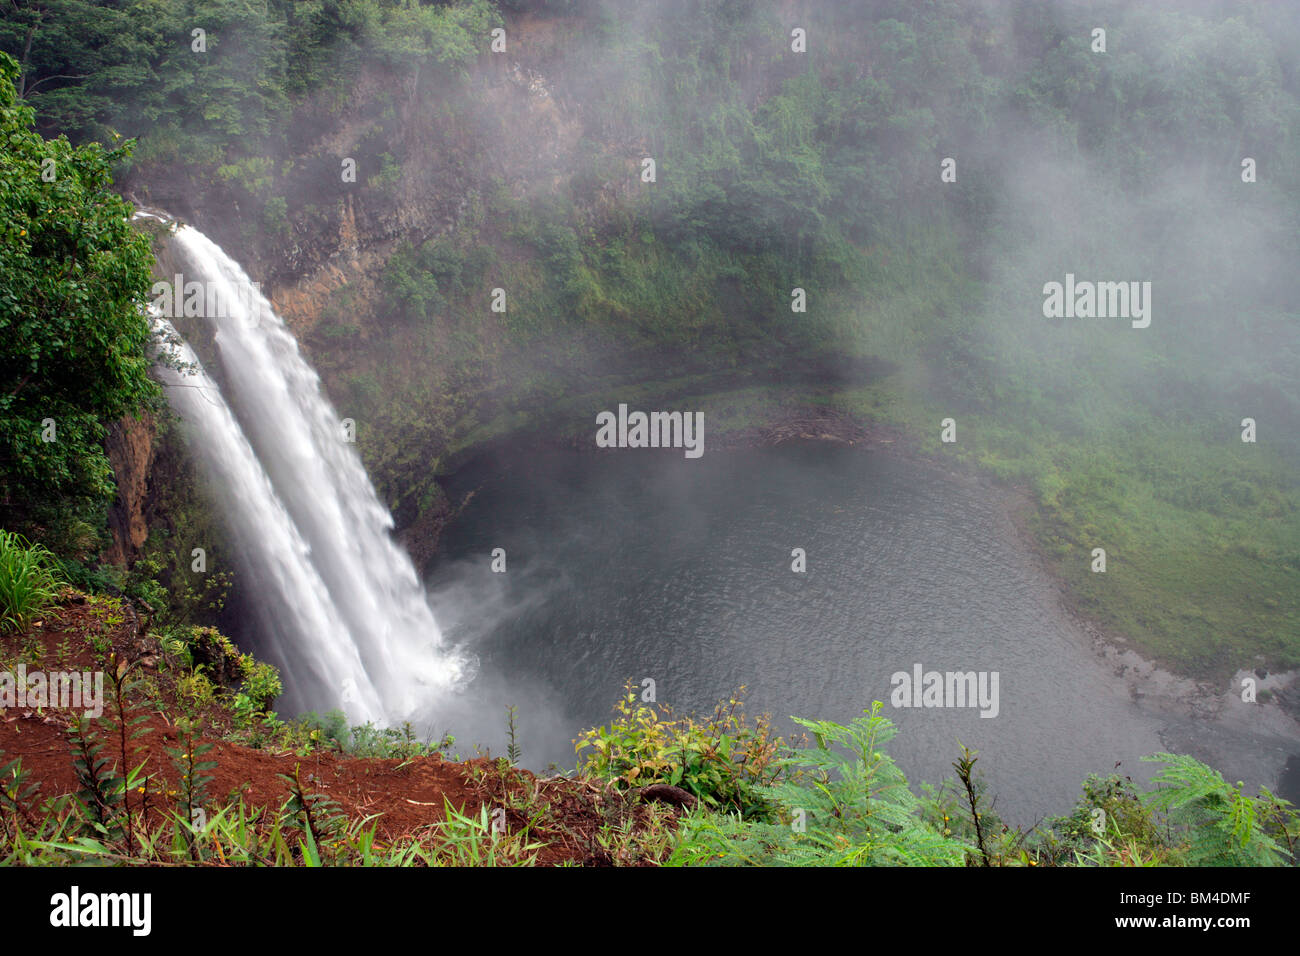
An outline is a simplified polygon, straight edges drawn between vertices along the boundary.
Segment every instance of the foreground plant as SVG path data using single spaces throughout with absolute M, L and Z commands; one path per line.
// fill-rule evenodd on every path
M 1300 821 L 1292 804 L 1261 788 L 1260 797 L 1252 798 L 1243 793 L 1241 783 L 1229 785 L 1219 772 L 1188 756 L 1161 752 L 1142 759 L 1166 765 L 1153 779 L 1160 787 L 1144 801 L 1154 809 L 1166 812 L 1178 838 L 1184 840 L 1189 864 L 1204 866 L 1271 866 L 1296 864 L 1297 825 Z
M 792 775 L 767 791 L 772 801 L 781 807 L 781 822 L 755 823 L 697 813 L 681 822 L 681 839 L 669 862 L 674 865 L 906 865 L 963 866 L 975 848 L 944 833 L 924 818 L 922 800 L 910 791 L 906 777 L 882 748 L 898 731 L 889 719 L 881 715 L 882 703 L 874 702 L 872 709 L 846 726 L 830 721 L 796 720 L 814 736 L 812 747 L 788 750 L 778 763 Z
M 54 556 L 42 545 L 30 543 L 18 533 L 0 530 L 0 632 L 25 630 L 36 616 L 53 602 L 57 596 L 61 583 L 55 568 Z
M 638 689 L 629 680 L 610 724 L 588 730 L 575 740 L 576 752 L 591 751 L 579 766 L 580 773 L 611 781 L 623 789 L 659 783 L 680 787 L 711 809 L 737 812 L 747 818 L 767 818 L 772 810 L 762 788 L 776 781 L 781 771 L 774 761 L 782 740 L 773 732 L 767 715 L 750 722 L 742 706 L 743 687 L 738 695 L 720 703 L 708 718 L 674 715 L 667 705 L 638 703 Z

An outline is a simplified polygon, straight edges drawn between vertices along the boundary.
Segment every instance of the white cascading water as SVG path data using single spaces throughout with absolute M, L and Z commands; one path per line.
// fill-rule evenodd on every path
M 287 698 L 300 707 L 322 710 L 340 707 L 355 721 L 397 722 L 431 710 L 442 695 L 472 679 L 476 661 L 446 646 L 410 557 L 391 539 L 392 517 L 377 495 L 354 448 L 344 440 L 340 419 L 324 395 L 319 377 L 302 356 L 295 338 L 238 264 L 198 230 L 182 225 L 175 230 L 171 248 L 182 262 L 185 282 L 197 281 L 222 308 L 208 309 L 230 405 L 164 316 L 155 315 L 155 326 L 174 357 L 195 371 L 160 370 L 171 403 L 188 427 L 191 446 L 206 464 L 237 545 L 285 681 Z

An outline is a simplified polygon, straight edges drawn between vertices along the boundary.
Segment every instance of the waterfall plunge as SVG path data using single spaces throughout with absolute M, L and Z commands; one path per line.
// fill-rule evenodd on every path
M 189 226 L 179 226 L 171 242 L 189 281 L 198 281 L 222 307 L 206 318 L 213 326 L 230 405 L 164 316 L 154 316 L 166 350 L 195 371 L 160 370 L 170 402 L 186 424 L 190 443 L 211 476 L 260 613 L 272 659 L 282 668 L 288 700 L 295 706 L 320 710 L 342 707 L 353 721 L 398 722 L 430 709 L 440 697 L 471 679 L 477 662 L 445 645 L 410 557 L 391 540 L 392 518 L 377 496 L 355 451 L 343 439 L 339 418 L 323 394 L 320 379 L 300 353 L 296 340 L 241 268 L 207 237 Z

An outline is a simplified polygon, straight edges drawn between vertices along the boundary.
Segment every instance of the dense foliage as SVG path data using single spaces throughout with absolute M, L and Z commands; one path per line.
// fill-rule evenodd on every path
M 42 129 L 77 137 L 104 138 L 111 129 L 130 135 L 148 133 L 144 158 L 207 162 L 227 156 L 249 155 L 281 139 L 291 96 L 308 91 L 344 96 L 366 62 L 377 62 L 399 70 L 430 66 L 447 78 L 477 54 L 477 37 L 484 35 L 497 14 L 484 0 L 445 5 L 414 4 L 391 0 L 13 0 L 0 24 L 0 47 L 19 59 L 18 94 L 39 106 Z
M 149 324 L 144 312 L 153 260 L 147 240 L 127 223 L 132 208 L 111 189 L 110 169 L 129 155 L 127 146 L 107 150 L 95 143 L 74 147 L 65 137 L 47 140 L 32 129 L 33 110 L 15 101 L 14 60 L 0 52 L 0 255 L 0 510 L 7 523 L 102 522 L 102 512 L 113 489 L 111 471 L 102 447 L 106 424 L 143 408 L 158 392 L 148 373 Z
M 766 717 L 752 723 L 745 718 L 740 696 L 720 703 L 708 718 L 673 714 L 669 708 L 638 700 L 637 689 L 628 684 L 609 725 L 588 729 L 575 740 L 581 773 L 613 781 L 624 789 L 659 782 L 681 788 L 711 810 L 737 813 L 747 818 L 766 819 L 773 809 L 761 789 L 774 783 L 781 776 L 774 760 L 780 744 Z

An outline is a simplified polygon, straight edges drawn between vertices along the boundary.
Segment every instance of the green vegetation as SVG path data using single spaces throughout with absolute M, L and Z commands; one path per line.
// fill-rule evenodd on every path
M 814 735 L 815 747 L 792 752 L 783 761 L 795 776 L 772 795 L 790 818 L 763 824 L 698 815 L 688 822 L 673 861 L 681 866 L 725 863 L 755 865 L 879 865 L 942 866 L 963 865 L 976 849 L 952 837 L 951 829 L 923 817 L 921 801 L 909 790 L 906 778 L 882 748 L 895 732 L 877 703 L 869 715 L 846 726 L 827 721 L 798 721 Z
M 492 828 L 486 805 L 473 815 L 445 804 L 444 819 L 427 825 L 417 834 L 395 841 L 381 840 L 373 818 L 347 819 L 325 796 L 308 791 L 297 772 L 283 777 L 291 786 L 291 797 L 277 810 L 249 806 L 243 799 L 208 810 L 199 807 L 202 785 L 167 794 L 180 799 L 162 824 L 140 824 L 127 833 L 129 814 L 122 806 L 128 783 L 108 768 L 99 737 L 77 737 L 85 752 L 78 764 L 86 785 L 75 797 L 39 800 L 39 784 L 31 781 L 19 758 L 0 762 L 0 865 L 112 865 L 154 863 L 237 866 L 533 866 L 540 844 L 521 832 L 496 833 Z M 197 781 L 215 763 L 197 760 L 211 745 L 194 746 L 188 737 L 186 746 L 171 751 L 174 762 Z
M 329 747 L 358 758 L 402 759 L 448 753 L 456 741 L 451 735 L 445 735 L 440 739 L 421 739 L 412 724 L 407 722 L 400 727 L 382 728 L 370 723 L 348 727 L 346 715 L 340 710 L 332 710 L 323 715 L 307 712 L 276 728 L 283 734 L 276 745 L 293 747 L 305 754 L 317 747 Z
M 210 215 L 273 275 L 296 279 L 328 261 L 346 220 L 381 262 L 334 291 L 308 341 L 342 412 L 365 423 L 361 451 L 389 501 L 420 520 L 447 504 L 433 476 L 489 441 L 527 430 L 587 436 L 592 408 L 669 398 L 707 410 L 712 437 L 762 424 L 782 407 L 818 407 L 898 428 L 913 449 L 979 469 L 1028 493 L 1027 528 L 1081 609 L 1142 651 L 1185 672 L 1217 679 L 1244 666 L 1300 667 L 1300 338 L 1297 327 L 1300 190 L 1300 16 L 1264 5 L 1193 10 L 1102 3 L 1111 52 L 1093 55 L 1076 4 L 853 1 L 820 9 L 807 55 L 792 55 L 781 4 L 666 0 L 647 15 L 612 16 L 595 3 L 467 0 L 65 0 L 9 3 L 0 37 L 0 523 L 28 534 L 0 533 L 0 628 L 24 639 L 13 660 L 50 656 L 30 631 L 65 579 L 90 591 L 122 591 L 152 613 L 164 663 L 148 677 L 119 665 L 112 640 L 129 623 L 127 607 L 98 594 L 84 598 L 85 646 L 112 675 L 115 715 L 71 728 L 78 792 L 46 801 L 17 759 L 0 764 L 0 862 L 535 863 L 553 807 L 517 768 L 517 744 L 481 777 L 524 823 L 497 835 L 483 805 L 450 806 L 426 833 L 388 845 L 370 819 L 347 819 L 295 769 L 279 809 L 206 792 L 211 738 L 282 751 L 417 761 L 447 754 L 453 743 L 405 728 L 349 727 L 339 712 L 285 722 L 272 711 L 280 677 L 211 628 L 231 581 L 215 572 L 196 584 L 183 557 L 194 542 L 222 547 L 194 474 L 175 460 L 151 537 L 130 572 L 100 562 L 112 477 L 103 443 L 108 425 L 158 402 L 148 371 L 150 252 L 112 184 Z M 611 862 L 974 865 L 1267 865 L 1296 862 L 1296 812 L 1267 791 L 1251 798 L 1199 762 L 1167 753 L 1151 794 L 1122 777 L 1090 778 L 1074 810 L 1027 833 L 1005 827 L 989 809 L 970 751 L 955 753 L 956 783 L 914 791 L 885 750 L 894 729 L 876 708 L 848 725 L 801 720 L 815 742 L 791 747 L 732 701 L 705 719 L 639 705 L 631 689 L 609 724 L 580 736 L 581 775 L 622 801 L 589 844 Z M 1085 277 L 1154 279 L 1153 325 L 1043 319 L 1040 289 L 1069 271 Z M 546 94 L 516 109 L 484 63 L 488 32 L 526 12 L 559 15 L 555 50 L 512 52 L 545 73 Z M 142 770 L 127 695 L 185 721 L 170 757 L 180 785 L 171 789 Z M 627 803 L 652 782 L 680 788 L 701 804 L 674 828 L 665 816 L 638 830 Z M 523 119 L 560 115 L 548 140 L 513 156 Z M 1258 418 L 1259 443 L 1240 441 L 1242 418 Z M 956 157 L 958 181 L 939 183 L 939 161 Z M 1259 182 L 1241 182 L 1244 155 L 1259 161 Z M 1107 549 L 1107 573 L 1089 571 L 1095 547 Z M 493 287 L 507 290 L 506 312 L 489 311 Z M 938 440 L 944 418 L 956 419 L 956 444 Z M 792 289 L 806 290 L 808 311 L 791 311 Z M 143 812 L 148 799 L 166 804 L 165 820 Z M 344 157 L 356 160 L 356 182 L 339 175 Z M 642 159 L 655 159 L 655 182 L 640 179 Z
M 48 141 L 32 130 L 33 110 L 15 100 L 16 63 L 0 52 L 0 241 L 0 497 L 0 521 L 11 527 L 42 527 L 44 540 L 57 550 L 78 550 L 83 529 L 101 527 L 113 489 L 111 468 L 103 449 L 106 424 L 141 409 L 159 394 L 148 374 L 149 323 L 144 314 L 152 262 L 148 241 L 127 223 L 132 207 L 111 190 L 110 168 L 129 156 L 129 144 L 108 151 L 95 143 L 74 147 L 64 136 Z
M 885 750 L 896 731 L 878 703 L 848 725 L 799 719 L 810 736 L 792 744 L 765 732 L 757 736 L 735 697 L 706 721 L 620 700 L 610 725 L 583 735 L 595 752 L 573 778 L 537 778 L 502 758 L 464 764 L 465 779 L 480 795 L 475 805 L 441 800 L 440 817 L 395 837 L 384 834 L 382 815 L 349 812 L 319 789 L 301 761 L 278 776 L 288 794 L 279 805 L 257 805 L 241 792 L 223 797 L 212 788 L 221 761 L 215 758 L 209 713 L 176 717 L 176 745 L 164 745 L 171 772 L 160 774 L 143 748 L 159 728 L 147 718 L 151 706 L 167 706 L 137 666 L 112 655 L 109 716 L 96 720 L 78 716 L 68 735 L 76 792 L 44 796 L 19 757 L 0 756 L 0 865 L 157 864 L 284 866 L 537 866 L 545 852 L 586 845 L 588 862 L 618 865 L 719 866 L 1295 866 L 1300 838 L 1300 813 L 1265 789 L 1252 798 L 1191 757 L 1162 753 L 1145 758 L 1163 765 L 1152 790 L 1140 792 L 1126 776 L 1089 777 L 1073 810 L 1026 831 L 1008 827 L 988 807 L 984 784 L 975 774 L 976 755 L 965 749 L 954 763 L 955 781 L 916 792 Z M 441 767 L 447 740 L 434 749 L 418 745 L 408 729 L 368 757 L 399 761 L 397 774 L 423 761 Z M 674 810 L 635 801 L 652 784 L 678 785 L 699 799 L 693 809 Z M 330 715 L 319 727 L 300 739 L 298 758 L 338 745 L 343 717 Z M 557 816 L 557 803 L 580 802 L 588 794 L 604 794 L 583 818 Z M 365 752 L 376 738 L 371 730 L 354 727 L 354 742 Z M 230 743 L 255 743 L 258 733 L 246 727 L 225 737 Z M 737 741 L 749 740 L 745 757 L 727 749 Z M 502 828 L 500 814 L 515 822 Z
M 738 813 L 747 818 L 766 819 L 772 811 L 760 788 L 774 783 L 779 773 L 773 762 L 779 744 L 766 718 L 759 718 L 752 727 L 745 718 L 739 696 L 720 703 L 708 720 L 673 715 L 669 709 L 655 705 L 638 705 L 637 689 L 630 684 L 615 709 L 616 717 L 609 725 L 588 730 L 574 742 L 579 754 L 588 748 L 593 752 L 579 763 L 579 773 L 608 780 L 625 789 L 657 781 L 682 788 L 712 810 Z
M 51 553 L 42 546 L 30 544 L 18 534 L 0 529 L 0 633 L 14 630 L 21 631 L 27 628 L 35 617 L 57 597 L 60 584 Z
M 596 864 L 600 865 L 1221 866 L 1295 866 L 1300 842 L 1300 813 L 1265 789 L 1253 797 L 1191 757 L 1161 752 L 1148 758 L 1163 767 L 1143 792 L 1127 776 L 1089 777 L 1074 808 L 1025 831 L 1000 821 L 975 766 L 979 756 L 959 746 L 952 780 L 914 789 L 886 751 L 896 731 L 878 703 L 850 724 L 798 719 L 805 734 L 787 741 L 776 736 L 767 717 L 747 718 L 739 692 L 702 718 L 641 701 L 630 683 L 608 724 L 580 735 L 578 768 L 571 774 L 541 778 L 517 767 L 517 710 L 507 709 L 511 755 L 464 760 L 452 753 L 453 738 L 421 740 L 414 728 L 352 727 L 340 711 L 285 722 L 268 709 L 279 682 L 274 669 L 241 654 L 218 632 L 203 628 L 141 644 L 122 600 L 66 592 L 47 612 L 45 629 L 29 627 L 0 639 L 0 669 L 97 667 L 106 673 L 102 717 L 75 712 L 65 732 L 74 787 L 34 779 L 22 754 L 0 752 L 0 865 L 166 864 L 275 866 Z M 463 798 L 399 797 L 384 814 L 339 805 L 358 786 L 425 795 L 430 776 L 462 787 Z M 230 757 L 281 783 L 282 798 L 269 803 L 221 768 Z M 392 830 L 386 816 L 409 805 L 438 807 L 416 823 Z M 329 792 L 322 759 L 356 782 Z M 680 795 L 671 807 L 642 795 L 665 789 Z M 54 706 L 42 708 L 46 721 L 60 719 Z
M 38 107 L 42 128 L 81 138 L 107 138 L 115 129 L 133 137 L 145 134 L 137 161 L 218 162 L 230 168 L 260 160 L 257 150 L 282 142 L 291 96 L 310 92 L 336 105 L 348 95 L 365 62 L 375 62 L 407 76 L 429 68 L 435 80 L 453 79 L 478 52 L 478 37 L 486 35 L 498 15 L 484 0 L 434 6 L 389 0 L 186 0 L 160 3 L 149 0 L 61 0 L 57 4 L 14 2 L 0 26 L 0 48 L 20 59 L 17 92 Z
M 447 309 L 447 295 L 463 295 L 465 290 L 460 278 L 463 267 L 463 254 L 446 239 L 428 241 L 417 249 L 408 242 L 401 242 L 385 267 L 382 284 L 387 307 L 392 315 L 418 319 L 427 319 Z
M 774 779 L 751 790 L 764 798 L 764 814 L 721 811 L 705 802 L 682 819 L 666 865 L 716 865 L 1101 866 L 1180 865 L 1256 866 L 1296 865 L 1300 834 L 1300 815 L 1290 803 L 1264 790 L 1252 798 L 1192 757 L 1163 753 L 1146 758 L 1164 764 L 1153 791 L 1139 793 L 1127 777 L 1089 778 L 1075 810 L 1026 832 L 1008 827 L 987 808 L 983 782 L 974 775 L 975 755 L 965 748 L 954 766 L 956 785 L 922 786 L 918 796 L 884 748 L 897 732 L 878 702 L 851 724 L 797 719 L 814 739 L 803 747 L 776 741 L 769 769 Z M 595 741 L 623 740 L 626 753 L 656 749 L 669 757 L 635 776 L 640 785 L 679 781 L 693 758 L 682 745 L 692 736 L 693 725 L 620 702 L 614 723 L 585 735 Z M 715 791 L 752 784 L 744 761 L 725 766 Z M 627 782 L 618 765 L 589 760 L 586 771 L 618 784 Z

